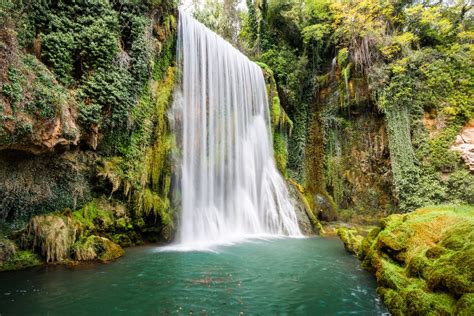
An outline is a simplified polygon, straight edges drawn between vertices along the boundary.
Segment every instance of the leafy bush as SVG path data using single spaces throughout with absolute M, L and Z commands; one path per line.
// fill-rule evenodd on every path
M 10 106 L 12 107 L 13 114 L 15 114 L 18 105 L 24 98 L 22 85 L 23 86 L 25 78 L 18 68 L 10 67 L 8 70 L 8 76 L 9 82 L 3 84 L 2 89 L 2 93 L 8 98 L 10 102 Z
M 107 15 L 101 16 L 100 18 L 87 16 L 84 16 L 78 19 L 78 22 L 82 27 L 80 32 L 77 36 L 79 55 L 85 70 L 91 70 L 111 64 L 113 59 L 116 55 L 118 50 L 118 40 L 119 36 L 118 31 L 119 28 L 117 14 L 112 12 Z
M 82 85 L 81 95 L 86 105 L 95 104 L 90 110 L 92 116 L 90 121 L 94 121 L 96 118 L 93 113 L 96 113 L 99 105 L 101 107 L 102 113 L 105 117 L 105 124 L 110 128 L 123 126 L 127 123 L 129 111 L 134 103 L 134 99 L 129 90 L 132 80 L 131 75 L 125 70 L 117 67 L 113 67 L 109 69 L 101 68 L 85 79 Z M 81 111 L 85 114 L 84 110 Z
M 74 36 L 70 33 L 58 32 L 51 32 L 50 34 L 41 34 L 42 48 L 42 55 L 48 65 L 50 65 L 62 83 L 67 84 L 71 82 L 72 78 L 73 64 L 74 60 L 75 40 Z

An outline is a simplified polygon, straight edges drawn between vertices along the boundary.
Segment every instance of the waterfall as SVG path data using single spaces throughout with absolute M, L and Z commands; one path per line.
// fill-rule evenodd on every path
M 179 79 L 172 111 L 174 123 L 180 148 L 181 170 L 181 191 L 182 209 L 178 240 L 179 244 L 196 245 L 234 241 L 248 237 L 271 235 L 301 236 L 295 212 L 290 200 L 286 184 L 276 167 L 273 155 L 271 128 L 266 86 L 261 68 L 216 34 L 180 10 L 178 33 L 177 55 Z

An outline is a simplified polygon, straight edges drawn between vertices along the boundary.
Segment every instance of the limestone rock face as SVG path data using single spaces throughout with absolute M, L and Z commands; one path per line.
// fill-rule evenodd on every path
M 92 152 L 77 151 L 67 151 L 61 154 L 28 155 L 20 151 L 0 151 L 0 220 L 12 221 L 17 220 L 28 220 L 32 215 L 70 208 L 74 209 L 80 207 L 90 198 L 92 185 L 89 176 L 91 168 L 95 160 L 95 156 Z
M 450 148 L 453 150 L 459 151 L 462 153 L 462 157 L 471 172 L 474 172 L 474 120 L 471 120 L 462 130 L 460 134 L 456 138 L 454 145 Z

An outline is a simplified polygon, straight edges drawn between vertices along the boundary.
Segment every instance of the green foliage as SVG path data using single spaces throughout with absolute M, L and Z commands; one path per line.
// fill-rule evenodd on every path
M 169 130 L 167 120 L 167 112 L 172 96 L 175 81 L 175 68 L 169 67 L 166 76 L 159 82 L 153 81 L 151 86 L 145 90 L 139 104 L 132 110 L 132 116 L 137 125 L 127 145 L 120 149 L 122 156 L 105 159 L 99 169 L 99 176 L 107 180 L 112 186 L 112 193 L 120 189 L 124 195 L 130 199 L 134 207 L 135 215 L 141 217 L 154 216 L 156 221 L 158 217 L 164 226 L 174 226 L 171 214 L 171 208 L 169 200 L 171 181 L 170 153 L 174 142 Z
M 53 105 L 61 103 L 59 94 L 55 93 L 54 89 L 41 87 L 37 90 L 32 100 L 26 104 L 26 110 L 31 113 L 45 120 L 50 120 L 56 117 L 57 113 L 57 108 Z
M 467 204 L 474 205 L 474 183 L 468 170 L 462 169 L 458 169 L 458 170 L 450 174 L 448 179 L 445 180 L 450 197 L 453 199 L 453 202 L 461 204 Z
M 81 103 L 79 109 L 79 120 L 84 127 L 88 128 L 92 128 L 93 126 L 97 126 L 100 122 L 102 117 L 101 113 L 102 107 L 101 105 L 96 103 L 92 103 L 87 105 L 85 103 Z
M 225 0 L 221 1 L 217 0 L 206 0 L 199 2 L 195 2 L 195 9 L 193 13 L 194 17 L 199 21 L 231 43 L 237 46 L 240 28 L 240 11 L 239 6 L 240 0 Z M 251 9 L 249 12 L 254 12 Z
M 43 263 L 38 256 L 29 250 L 22 250 L 18 249 L 17 245 L 13 242 L 8 239 L 4 239 L 2 235 L 0 238 L 0 271 L 17 270 L 40 265 Z
M 436 44 L 446 42 L 453 33 L 453 24 L 443 12 L 443 7 L 439 5 L 437 6 L 423 6 L 421 3 L 412 7 L 406 9 L 406 22 L 409 28 L 418 34 L 422 42 L 426 42 L 426 44 Z
M 9 99 L 13 114 L 15 114 L 17 107 L 24 97 L 23 90 L 22 86 L 24 85 L 25 79 L 22 73 L 16 68 L 10 67 L 7 74 L 8 74 L 9 83 L 4 83 L 2 86 L 2 93 Z
M 134 103 L 134 99 L 129 90 L 132 80 L 131 76 L 125 69 L 117 67 L 111 68 L 100 68 L 95 72 L 84 80 L 81 91 L 81 95 L 86 105 L 92 104 L 90 112 L 94 113 L 95 109 L 100 106 L 104 117 L 106 126 L 111 128 L 118 127 L 123 127 L 127 122 L 129 112 Z M 82 119 L 87 122 L 88 117 L 84 116 Z M 89 111 L 81 110 L 81 114 Z
M 174 1 L 138 1 L 132 0 L 110 1 L 106 0 L 92 2 L 84 0 L 76 1 L 73 6 L 69 1 L 62 0 L 51 3 L 40 1 L 31 3 L 20 32 L 24 46 L 39 55 L 55 74 L 62 84 L 78 90 L 79 116 L 82 127 L 90 134 L 90 143 L 94 149 L 100 139 L 98 135 L 103 134 L 100 149 L 114 155 L 122 147 L 127 145 L 127 139 L 130 133 L 131 111 L 151 74 L 154 52 L 164 51 L 169 52 L 172 45 L 171 34 L 176 27 L 171 11 L 175 5 Z M 38 97 L 41 101 L 30 103 L 29 110 L 48 118 L 54 113 L 45 111 L 44 104 L 51 101 L 47 90 L 40 90 Z M 159 41 L 166 41 L 164 50 L 160 42 L 151 40 L 151 35 L 156 36 Z M 163 62 L 162 72 L 166 67 L 167 62 Z M 7 87 L 6 92 L 11 94 Z
M 455 137 L 465 122 L 471 118 L 473 108 L 471 83 L 474 77 L 471 71 L 473 56 L 472 48 L 465 44 L 449 43 L 444 46 L 422 48 L 405 56 L 406 52 L 387 65 L 377 65 L 371 79 L 379 108 L 383 110 L 387 121 L 390 152 L 394 182 L 402 210 L 410 210 L 427 204 L 459 199 L 447 191 L 446 183 L 440 180 L 440 172 L 452 172 L 458 169 L 460 160 L 459 154 L 450 150 Z M 445 122 L 446 127 L 430 137 L 423 126 L 422 115 L 424 111 L 439 113 L 436 115 Z M 414 36 L 404 34 L 395 37 L 395 41 L 412 41 Z
M 331 29 L 330 25 L 326 24 L 315 24 L 308 26 L 303 29 L 302 32 L 303 39 L 306 45 L 312 41 L 316 42 L 320 42 L 324 39 L 330 34 L 331 30 Z
M 428 141 L 429 151 L 429 157 L 425 157 L 429 166 L 439 171 L 448 172 L 453 171 L 457 166 L 460 160 L 460 153 L 450 150 L 450 148 L 453 143 L 456 136 L 460 130 L 460 126 L 457 124 L 453 124 L 434 137 Z
M 74 56 L 75 40 L 73 35 L 69 33 L 57 32 L 52 32 L 48 34 L 42 34 L 41 38 L 43 54 L 43 57 L 55 72 L 62 83 L 67 84 L 71 82 L 73 69 Z

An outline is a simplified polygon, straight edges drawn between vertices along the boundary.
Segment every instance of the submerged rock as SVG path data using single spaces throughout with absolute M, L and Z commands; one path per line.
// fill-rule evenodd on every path
M 418 210 L 412 213 L 391 215 L 382 221 L 382 227 L 374 229 L 360 244 L 359 251 L 357 251 L 358 239 L 350 230 L 340 230 L 339 235 L 345 242 L 346 248 L 359 255 L 364 267 L 375 274 L 378 284 L 378 292 L 393 315 L 473 315 L 474 301 L 473 296 L 474 290 L 474 207 L 437 206 Z

